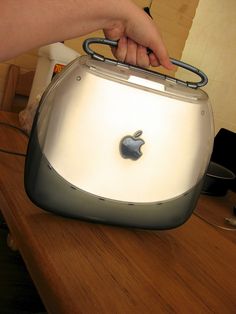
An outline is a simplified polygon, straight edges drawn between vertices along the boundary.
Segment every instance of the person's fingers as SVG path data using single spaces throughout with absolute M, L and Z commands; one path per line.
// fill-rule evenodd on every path
M 160 62 L 159 61 L 154 53 L 150 53 L 149 55 L 149 59 L 151 66 L 156 67 L 160 66 Z
M 160 35 L 155 37 L 155 42 L 152 43 L 149 48 L 151 48 L 152 52 L 149 57 L 150 57 L 150 61 L 153 66 L 157 66 L 161 65 L 165 67 L 166 69 L 171 70 L 173 69 L 173 65 L 170 60 L 167 51 Z
M 126 35 L 138 44 L 151 49 L 156 56 L 157 60 L 159 60 L 160 64 L 164 66 L 165 68 L 169 69 L 173 69 L 173 65 L 170 61 L 169 56 L 161 36 L 154 22 L 144 11 L 140 10 L 134 10 L 137 11 L 133 14 L 137 17 L 133 20 L 129 19 L 127 22 L 125 29 Z M 139 22 L 142 21 L 142 23 Z
M 125 62 L 132 65 L 136 65 L 137 63 L 137 43 L 132 40 L 128 38 L 127 52 L 125 60 Z
M 169 70 L 173 70 L 174 67 L 169 58 L 167 54 L 165 53 L 163 54 L 162 52 L 158 51 L 156 54 L 158 58 L 157 60 L 159 60 L 159 65 L 161 65 L 167 69 Z
M 132 6 L 132 11 L 131 9 L 127 11 L 128 16 L 126 20 L 116 27 L 112 27 L 104 30 L 105 36 L 110 39 L 117 40 L 125 36 L 126 36 L 127 40 L 127 48 L 122 38 L 118 47 L 119 48 L 113 49 L 114 56 L 119 60 L 134 65 L 146 66 L 148 62 L 146 58 L 143 54 L 143 50 L 138 45 L 151 49 L 154 54 L 149 56 L 149 60 L 152 66 L 157 66 L 162 65 L 167 69 L 172 70 L 173 66 L 169 58 L 167 50 L 162 39 L 161 35 L 158 30 L 152 19 L 143 11 L 131 2 L 126 5 Z M 132 12 L 132 15 L 129 13 Z M 125 53 L 126 55 L 124 59 Z
M 147 53 L 147 49 L 144 47 L 140 45 L 138 45 L 137 50 L 137 58 L 136 56 L 137 64 L 138 66 L 146 68 L 147 67 L 150 65 L 149 57 Z
M 111 49 L 114 56 L 117 60 L 131 64 L 136 64 L 141 67 L 148 67 L 150 64 L 149 57 L 147 54 L 147 49 L 144 47 L 140 45 L 136 45 L 133 41 L 129 40 L 129 45 L 128 44 L 128 39 L 124 36 L 123 35 L 118 42 L 118 46 L 117 48 L 113 48 Z M 153 59 L 156 60 L 155 56 L 153 56 Z M 155 63 L 156 65 L 154 66 L 158 66 L 157 62 Z M 128 52 L 128 47 L 129 47 L 129 51 Z
M 116 58 L 120 61 L 123 62 L 125 61 L 127 53 L 128 46 L 126 45 L 128 45 L 127 38 L 123 36 L 124 37 L 121 37 L 118 43 L 118 47 L 116 48 L 112 48 L 112 52 L 115 57 Z

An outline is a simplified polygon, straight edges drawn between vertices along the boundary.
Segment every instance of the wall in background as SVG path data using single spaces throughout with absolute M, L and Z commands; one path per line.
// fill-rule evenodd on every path
M 3 63 L 0 63 L 0 101 L 1 103 L 5 82 L 6 76 L 8 72 L 8 69 L 10 64 L 14 64 L 20 66 L 22 74 L 23 73 L 35 70 L 37 62 L 37 49 L 30 51 L 15 58 L 7 61 Z
M 152 15 L 162 34 L 162 36 L 168 49 L 169 55 L 177 59 L 180 59 L 187 39 L 189 34 L 199 1 L 200 0 L 153 0 L 151 10 Z M 151 1 L 138 1 L 144 4 Z
M 151 9 L 151 13 L 161 32 L 164 40 L 168 48 L 170 55 L 175 58 L 181 58 L 182 52 L 192 24 L 192 22 L 199 0 L 153 0 Z M 6 75 L 8 70 L 9 64 L 15 64 L 20 66 L 23 72 L 34 70 L 37 62 L 37 50 L 34 50 L 8 61 L 4 63 L 0 63 L 0 103 L 1 101 Z M 70 47 L 83 54 L 82 44 L 85 38 L 95 36 L 104 36 L 102 32 L 95 32 L 90 35 L 66 41 L 65 44 Z M 108 57 L 113 58 L 109 48 L 109 47 L 94 45 L 94 49 L 99 53 L 106 55 Z M 132 0 L 142 8 L 149 5 L 150 1 L 148 0 Z M 158 67 L 158 72 L 166 73 L 166 71 Z M 176 70 L 172 72 L 167 74 L 174 75 Z
M 208 75 L 209 83 L 204 88 L 208 94 L 212 102 L 215 124 L 215 132 L 217 133 L 220 128 L 225 128 L 236 132 L 236 42 L 236 0 L 200 0 L 189 36 L 186 42 L 182 57 L 182 60 L 187 62 L 203 70 Z M 189 76 L 181 70 L 178 70 L 176 76 L 188 79 L 194 79 L 194 77 Z

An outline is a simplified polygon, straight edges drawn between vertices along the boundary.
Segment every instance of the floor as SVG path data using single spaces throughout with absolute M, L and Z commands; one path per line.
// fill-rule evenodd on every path
M 46 311 L 42 302 L 33 283 L 21 257 L 18 252 L 13 252 L 7 245 L 7 238 L 8 230 L 6 225 L 0 213 L 0 314 L 39 314 L 43 313 L 46 314 Z

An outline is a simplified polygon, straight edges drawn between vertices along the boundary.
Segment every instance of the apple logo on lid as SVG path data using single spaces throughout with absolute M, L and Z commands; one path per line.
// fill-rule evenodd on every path
M 141 148 L 141 146 L 145 143 L 144 140 L 139 137 L 142 135 L 142 131 L 140 130 L 136 131 L 132 137 L 132 135 L 128 135 L 122 138 L 120 142 L 120 153 L 123 158 L 135 160 L 139 159 L 142 155 Z

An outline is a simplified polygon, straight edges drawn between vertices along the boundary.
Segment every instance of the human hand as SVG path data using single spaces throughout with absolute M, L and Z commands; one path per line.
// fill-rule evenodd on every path
M 122 62 L 133 65 L 137 65 L 141 67 L 149 67 L 150 65 L 155 67 L 160 65 L 160 63 L 156 56 L 152 53 L 148 53 L 147 48 L 141 45 L 139 45 L 134 41 L 131 39 L 124 36 L 119 39 L 117 48 L 111 48 L 113 54 L 116 59 Z M 112 37 L 106 36 L 107 38 L 111 38 Z
M 111 28 L 104 30 L 105 37 L 114 40 L 118 40 L 118 48 L 112 48 L 112 53 L 119 61 L 142 67 L 154 66 L 155 67 L 161 65 L 170 70 L 174 68 L 170 60 L 168 54 L 160 34 L 152 19 L 143 11 L 137 7 L 131 11 L 132 12 L 125 23 L 118 24 Z M 152 52 L 148 54 L 147 46 Z

